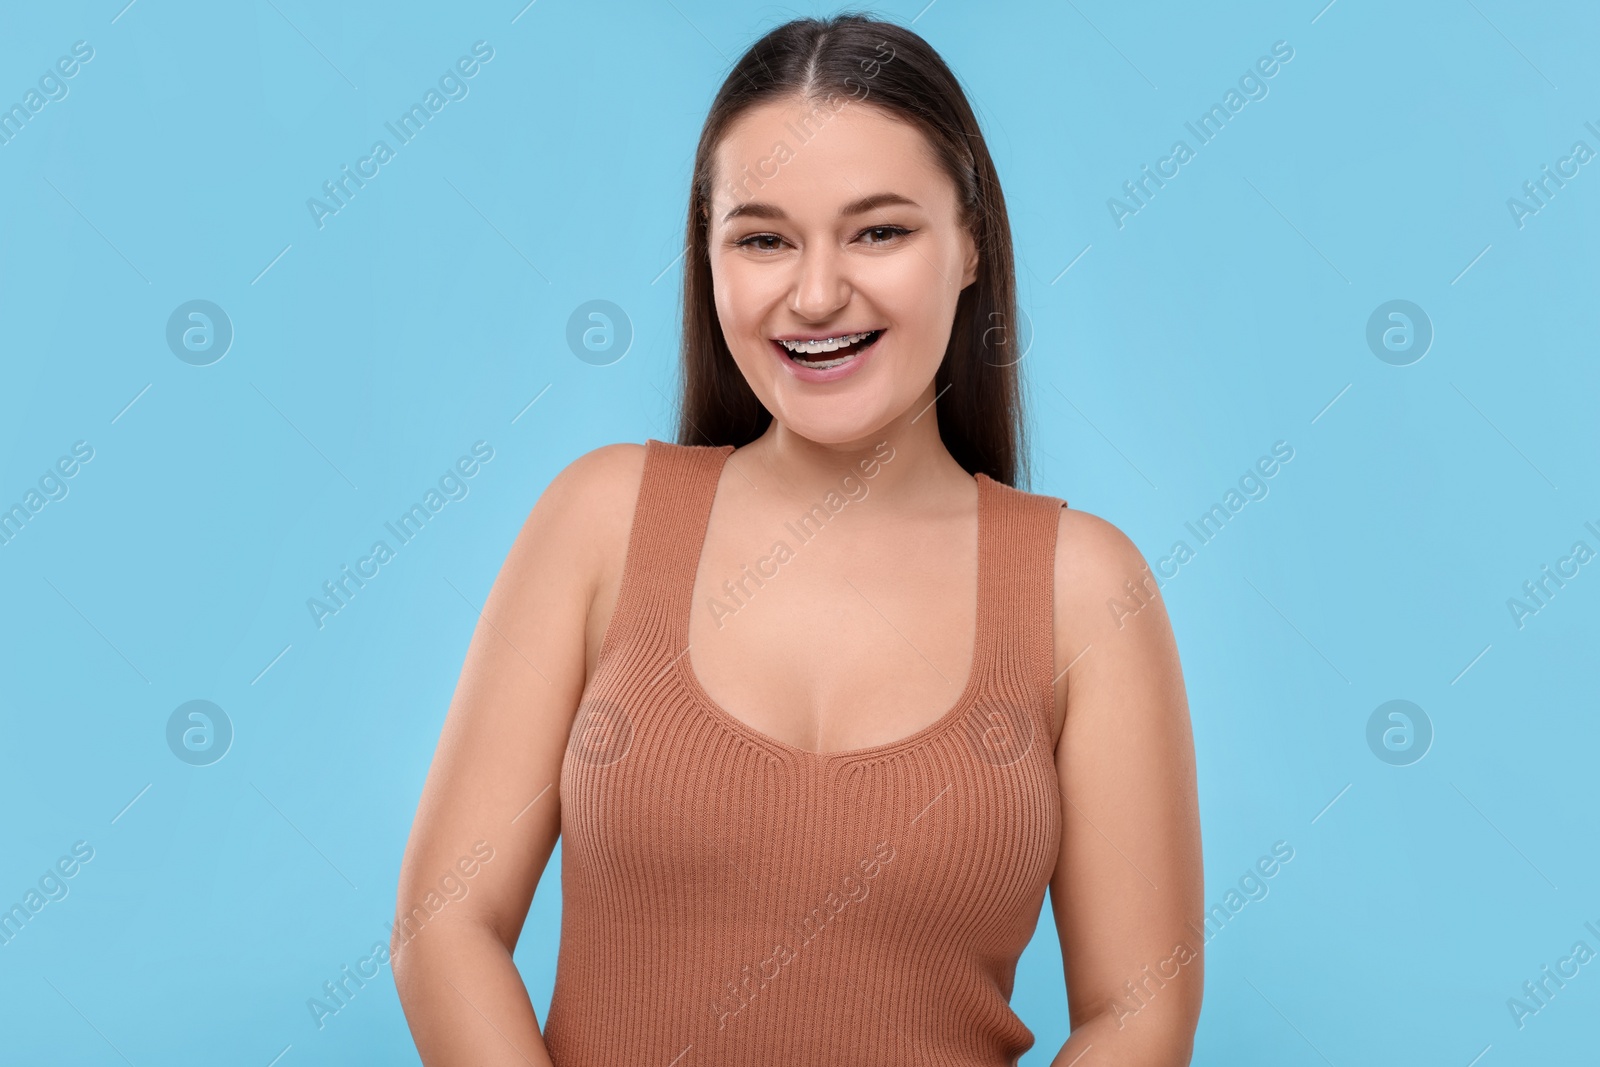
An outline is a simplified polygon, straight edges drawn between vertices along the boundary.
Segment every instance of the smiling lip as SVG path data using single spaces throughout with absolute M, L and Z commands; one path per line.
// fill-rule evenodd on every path
M 791 358 L 788 350 L 775 338 L 769 340 L 769 348 L 788 372 L 800 381 L 811 383 L 826 383 L 839 380 L 858 372 L 865 363 L 872 358 L 887 331 L 885 327 L 874 330 L 837 331 L 820 338 L 815 335 L 788 335 L 780 340 L 804 341 L 846 336 L 855 333 L 879 333 L 873 342 L 844 364 L 828 368 L 811 368 L 803 366 Z M 819 353 L 806 358 L 819 361 L 831 358 L 831 353 Z
M 838 329 L 826 334 L 793 334 L 777 336 L 771 339 L 777 341 L 794 341 L 798 342 L 827 340 L 827 339 L 880 331 L 884 329 L 880 327 L 866 327 L 857 329 Z

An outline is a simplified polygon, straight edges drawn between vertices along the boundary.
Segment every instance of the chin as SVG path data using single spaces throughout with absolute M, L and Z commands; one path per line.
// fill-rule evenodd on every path
M 788 432 L 820 445 L 838 446 L 858 443 L 878 432 L 892 419 L 893 415 L 877 405 L 871 405 L 871 414 L 852 405 L 844 407 L 836 403 L 824 409 L 822 404 L 801 404 L 799 410 L 779 409 L 774 417 Z

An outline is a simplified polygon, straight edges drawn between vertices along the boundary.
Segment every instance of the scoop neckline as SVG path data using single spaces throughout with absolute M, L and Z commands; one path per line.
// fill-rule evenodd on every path
M 694 609 L 693 589 L 704 554 L 705 541 L 723 469 L 735 445 L 719 446 L 723 458 L 707 474 L 711 485 L 696 520 L 699 533 L 690 555 L 680 611 L 674 615 L 684 652 L 673 661 L 673 674 L 697 704 L 714 716 L 719 723 L 755 742 L 787 753 L 794 759 L 818 763 L 866 758 L 904 750 L 942 732 L 972 709 L 982 688 L 984 670 L 990 657 L 990 630 L 985 617 L 989 580 L 984 560 L 990 534 L 992 480 L 983 471 L 973 475 L 977 488 L 977 579 L 973 609 L 974 629 L 973 650 L 964 687 L 951 706 L 931 722 L 904 737 L 874 745 L 850 749 L 817 751 L 799 748 L 751 726 L 721 705 L 703 686 L 693 666 L 689 632 Z

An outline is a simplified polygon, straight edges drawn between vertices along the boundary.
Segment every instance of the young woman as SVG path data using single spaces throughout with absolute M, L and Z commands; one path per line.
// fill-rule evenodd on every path
M 1037 926 L 1047 886 L 1063 957 L 1073 1033 L 1051 1063 L 1155 1067 L 1188 1064 L 1201 1000 L 1202 879 L 1192 739 L 1178 657 L 1164 607 L 1138 551 L 1112 524 L 1016 486 L 1023 453 L 1012 250 L 998 175 L 958 81 L 921 37 L 894 25 L 854 15 L 787 23 L 760 40 L 735 66 L 712 105 L 695 160 L 685 263 L 682 416 L 677 441 L 602 446 L 566 466 L 535 504 L 487 600 L 430 770 L 402 868 L 393 971 L 418 1050 L 427 1065 L 1009 1065 L 1035 1042 L 1009 1004 L 1017 960 Z M 563 909 L 555 987 L 543 1034 L 512 959 L 528 906 L 559 835 Z

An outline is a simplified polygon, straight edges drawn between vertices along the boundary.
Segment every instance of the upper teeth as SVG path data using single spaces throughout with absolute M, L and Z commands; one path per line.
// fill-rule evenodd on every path
M 809 341 L 795 341 L 785 340 L 778 342 L 792 352 L 811 354 L 834 351 L 841 347 L 853 344 L 870 336 L 873 331 L 846 335 L 840 337 Z

